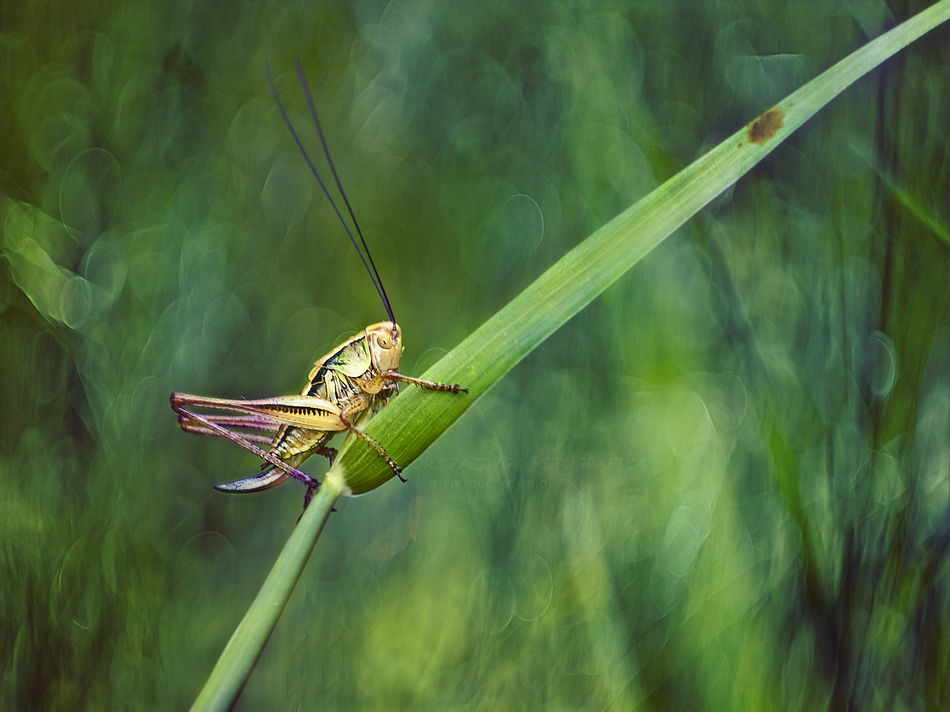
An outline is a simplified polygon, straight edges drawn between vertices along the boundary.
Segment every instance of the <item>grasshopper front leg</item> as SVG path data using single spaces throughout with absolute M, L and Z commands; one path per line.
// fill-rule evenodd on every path
M 468 392 L 468 389 L 457 384 L 446 384 L 408 376 L 394 370 L 387 370 L 382 375 L 384 379 L 395 381 L 409 383 L 433 390 L 444 391 L 455 393 Z
M 374 440 L 360 430 L 352 420 L 351 413 L 344 409 L 339 416 L 340 420 L 346 428 L 373 448 L 377 453 L 390 467 L 402 483 L 408 482 L 402 474 L 402 468 L 396 464 L 386 450 Z M 455 393 L 468 392 L 468 389 L 456 384 L 445 384 L 404 375 L 395 370 L 388 370 L 381 373 L 382 378 L 387 381 L 411 383 L 430 389 Z M 358 414 L 363 408 L 353 410 L 352 415 Z M 398 392 L 398 388 L 395 384 L 391 387 L 393 392 Z M 388 402 L 388 396 L 383 398 L 383 403 Z

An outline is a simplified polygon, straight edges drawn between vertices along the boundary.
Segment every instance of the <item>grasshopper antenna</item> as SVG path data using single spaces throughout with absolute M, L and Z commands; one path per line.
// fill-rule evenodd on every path
M 337 186 L 348 210 L 359 238 L 358 243 L 352 231 L 311 160 L 290 120 L 273 83 L 269 62 L 266 64 L 268 83 L 281 114 L 307 164 L 316 178 L 345 228 L 376 288 L 385 307 L 390 320 L 395 323 L 392 308 L 378 272 L 335 168 L 317 116 L 310 91 L 299 59 L 295 59 L 295 65 L 304 90 L 310 112 L 316 126 L 324 152 Z

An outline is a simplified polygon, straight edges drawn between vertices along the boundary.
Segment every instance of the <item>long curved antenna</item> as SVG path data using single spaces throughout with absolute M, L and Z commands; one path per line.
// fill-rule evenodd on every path
M 395 322 L 392 308 L 369 250 L 339 178 L 333 162 L 316 113 L 309 88 L 299 59 L 294 60 L 306 97 L 309 108 L 320 138 L 323 149 L 337 186 L 349 212 L 360 241 L 357 241 L 350 227 L 327 188 L 305 149 L 280 99 L 273 82 L 269 62 L 266 65 L 268 83 L 276 103 L 284 120 L 295 140 L 302 155 L 340 219 L 357 251 L 379 294 L 389 317 L 390 321 Z

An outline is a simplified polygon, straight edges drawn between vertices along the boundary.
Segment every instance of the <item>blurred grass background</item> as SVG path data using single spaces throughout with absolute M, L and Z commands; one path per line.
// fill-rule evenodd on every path
M 0 392 L 6 411 L 0 431 L 0 709 L 169 709 L 190 705 L 295 523 L 304 491 L 294 483 L 260 495 L 225 496 L 210 486 L 257 472 L 255 459 L 227 442 L 182 435 L 166 400 L 172 390 L 235 398 L 297 393 L 314 359 L 384 313 L 355 253 L 297 153 L 266 87 L 265 62 L 313 154 L 319 153 L 291 63 L 302 58 L 334 156 L 407 338 L 402 371 L 418 375 L 584 237 L 713 145 L 847 53 L 925 7 L 926 3 L 365 4 L 9 3 L 0 4 L 0 153 Z M 948 343 L 948 39 L 946 26 L 917 42 L 854 87 L 554 336 L 478 403 L 398 481 L 338 507 L 237 709 L 946 709 L 948 701 L 950 347 Z

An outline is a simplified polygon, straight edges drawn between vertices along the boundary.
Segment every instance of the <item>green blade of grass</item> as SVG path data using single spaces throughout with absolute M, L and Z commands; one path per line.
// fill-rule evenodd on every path
M 191 708 L 193 712 L 230 709 L 243 688 L 289 598 L 291 593 L 340 493 L 329 483 L 320 487 L 302 516 L 248 611 L 236 629 Z
M 945 246 L 950 246 L 950 227 L 936 218 L 906 191 L 896 184 L 890 176 L 876 165 L 871 164 L 875 171 L 900 204 L 914 217 L 930 230 Z
M 794 131 L 853 82 L 933 28 L 950 19 L 950 0 L 943 0 L 845 58 L 736 133 L 589 237 L 552 267 L 423 376 L 428 379 L 466 385 L 470 393 L 457 395 L 425 393 L 411 386 L 370 422 L 365 431 L 383 444 L 395 460 L 404 466 L 413 461 L 482 394 L 537 346 L 709 202 L 757 164 Z M 240 693 L 295 584 L 339 494 L 359 494 L 375 488 L 394 475 L 387 465 L 366 445 L 352 438 L 345 442 L 324 483 L 306 511 L 241 624 L 235 632 L 193 706 L 194 711 L 229 709 Z
M 690 218 L 775 149 L 786 138 L 857 79 L 930 30 L 950 18 L 950 1 L 941 1 L 848 56 L 740 130 L 583 241 L 421 377 L 431 380 L 461 384 L 470 389 L 467 395 L 447 396 L 409 387 L 368 424 L 364 431 L 384 445 L 395 461 L 405 467 L 414 460 L 480 396 L 516 364 Z M 375 488 L 394 475 L 384 462 L 366 445 L 351 437 L 343 446 L 329 476 L 350 492 L 357 495 Z

